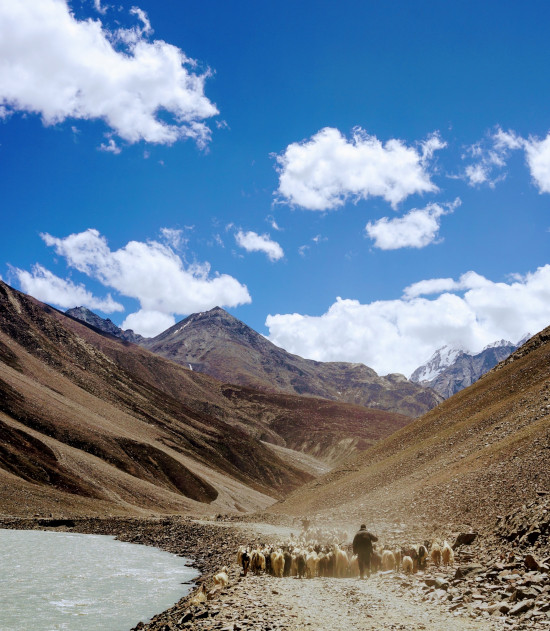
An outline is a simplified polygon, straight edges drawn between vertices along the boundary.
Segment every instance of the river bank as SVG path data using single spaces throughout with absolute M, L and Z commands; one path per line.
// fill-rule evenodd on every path
M 106 518 L 0 518 L 0 528 L 27 530 L 52 530 L 91 534 L 112 535 L 121 541 L 156 547 L 160 549 L 189 559 L 189 565 L 201 572 L 199 577 L 195 582 L 197 588 L 169 609 L 153 617 L 147 625 L 138 624 L 136 629 L 160 630 L 182 617 L 190 600 L 204 582 L 209 588 L 212 583 L 212 575 L 225 566 L 229 567 L 235 563 L 236 550 L 243 540 L 243 530 L 226 521 L 221 524 L 205 522 L 181 516 L 172 516 L 147 519 L 110 517 Z M 246 537 L 254 543 L 260 543 L 266 539 L 249 532 Z
M 0 520 L 0 527 L 61 529 L 75 532 L 115 535 L 119 540 L 153 546 L 192 559 L 191 565 L 201 572 L 196 589 L 167 610 L 153 617 L 147 624 L 139 623 L 131 631 L 173 631 L 181 629 L 228 631 L 325 630 L 374 631 L 380 629 L 393 629 L 397 631 L 485 631 L 550 629 L 550 579 L 545 549 L 497 544 L 494 538 L 479 536 L 472 545 L 462 546 L 457 552 L 454 568 L 431 567 L 410 577 L 400 572 L 382 572 L 365 581 L 349 578 L 279 579 L 265 574 L 243 577 L 234 559 L 239 545 L 271 544 L 299 533 L 299 522 L 278 518 L 251 522 L 227 517 L 209 521 L 175 516 L 152 519 L 123 518 L 56 520 L 32 519 Z M 420 535 L 406 527 L 379 523 L 374 530 L 389 542 L 403 538 L 421 540 Z M 216 589 L 211 577 L 224 566 L 228 566 L 229 584 L 225 589 Z M 191 602 L 204 582 L 208 600 L 198 605 Z M 528 566 L 529 552 L 533 552 L 541 562 L 540 567 Z

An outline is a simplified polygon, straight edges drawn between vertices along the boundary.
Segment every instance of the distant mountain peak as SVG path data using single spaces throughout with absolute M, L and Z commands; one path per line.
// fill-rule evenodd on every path
M 493 343 L 487 345 L 482 349 L 483 351 L 492 348 L 497 348 L 507 346 L 515 346 L 511 341 L 502 339 L 501 340 L 493 342 Z
M 448 345 L 444 345 L 435 351 L 428 361 L 413 372 L 410 378 L 412 382 L 420 383 L 431 382 L 448 367 L 453 364 L 461 353 L 467 352 L 464 347 L 455 347 Z
M 411 380 L 434 389 L 445 398 L 449 397 L 473 383 L 497 364 L 505 359 L 526 340 L 520 341 L 517 345 L 507 340 L 502 339 L 487 345 L 480 353 L 472 353 L 463 349 L 453 349 L 449 346 L 445 346 L 435 352 L 430 360 L 415 370 L 411 376 Z
M 375 371 L 363 364 L 340 362 L 322 362 L 306 359 L 290 353 L 274 344 L 270 340 L 218 306 L 209 311 L 193 314 L 143 344 L 148 349 L 193 370 L 206 373 L 222 381 L 260 389 L 266 391 L 313 396 L 416 416 L 432 408 L 441 401 L 435 393 L 409 381 L 402 375 L 379 376 Z
M 97 329 L 126 341 L 134 343 L 140 343 L 145 339 L 141 335 L 134 333 L 132 329 L 123 330 L 112 322 L 109 318 L 104 319 L 87 308 L 83 306 L 68 309 L 65 314 L 73 318 L 92 326 Z

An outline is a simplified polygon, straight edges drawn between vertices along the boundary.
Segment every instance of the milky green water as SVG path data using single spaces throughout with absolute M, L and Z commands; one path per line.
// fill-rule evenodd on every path
M 20 531 L 0 529 L 0 631 L 128 631 L 140 621 L 147 621 L 155 614 L 165 610 L 189 592 L 198 573 L 187 566 L 186 559 L 149 547 L 119 542 L 108 536 L 36 531 Z

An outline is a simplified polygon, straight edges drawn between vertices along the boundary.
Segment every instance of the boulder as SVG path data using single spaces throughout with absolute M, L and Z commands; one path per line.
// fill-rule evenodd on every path
M 519 615 L 526 612 L 534 606 L 535 602 L 532 598 L 529 600 L 524 600 L 519 602 L 510 609 L 509 615 Z
M 466 565 L 462 565 L 457 568 L 454 578 L 455 580 L 464 578 L 470 576 L 481 574 L 486 572 L 486 568 L 478 564 L 473 563 Z
M 479 533 L 460 533 L 457 537 L 456 542 L 451 546 L 454 551 L 455 549 L 462 545 L 470 545 L 477 537 Z

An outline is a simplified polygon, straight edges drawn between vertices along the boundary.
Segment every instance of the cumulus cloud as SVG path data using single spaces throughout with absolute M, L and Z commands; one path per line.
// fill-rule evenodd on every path
M 90 309 L 97 309 L 107 313 L 124 310 L 123 306 L 112 299 L 109 293 L 105 299 L 95 297 L 81 283 L 76 284 L 69 280 L 60 278 L 39 264 L 35 264 L 30 272 L 16 268 L 14 270 L 22 290 L 41 301 L 63 308 L 72 308 L 78 306 L 84 306 Z
M 169 328 L 175 324 L 175 318 L 171 315 L 157 311 L 139 310 L 139 311 L 128 315 L 120 327 L 125 330 L 130 329 L 138 332 L 145 337 L 154 337 Z
M 244 232 L 240 230 L 235 234 L 235 238 L 238 245 L 249 252 L 256 251 L 265 253 L 271 261 L 276 261 L 282 258 L 284 254 L 282 247 L 276 242 L 270 239 L 270 235 L 266 234 L 260 235 L 252 231 Z
M 338 129 L 326 127 L 307 140 L 290 144 L 276 159 L 279 176 L 278 200 L 307 209 L 322 211 L 340 207 L 349 199 L 356 201 L 373 196 L 381 197 L 395 207 L 411 194 L 438 191 L 437 186 L 431 181 L 428 167 L 435 151 L 447 146 L 435 133 L 417 147 L 409 147 L 401 140 L 391 139 L 384 143 L 359 127 L 355 128 L 349 141 Z
M 440 225 L 440 217 L 451 212 L 461 203 L 458 199 L 452 204 L 446 204 L 442 205 L 434 203 L 428 205 L 423 209 L 413 209 L 402 217 L 391 219 L 384 217 L 375 222 L 368 222 L 365 229 L 367 234 L 374 242 L 375 247 L 385 250 L 393 250 L 407 247 L 416 248 L 422 248 L 436 241 Z
M 524 142 L 524 147 L 528 166 L 532 177 L 540 193 L 550 193 L 550 133 L 545 139 L 539 140 L 535 138 L 531 138 Z
M 524 276 L 517 276 L 510 283 L 494 282 L 474 272 L 463 275 L 457 282 L 452 279 L 430 279 L 407 287 L 404 298 L 362 304 L 356 300 L 338 298 L 324 315 L 281 314 L 268 316 L 266 323 L 271 341 L 289 351 L 315 360 L 361 362 L 373 368 L 380 374 L 399 372 L 409 375 L 438 348 L 447 344 L 477 352 L 496 340 L 505 339 L 517 341 L 528 331 L 535 333 L 549 325 L 550 301 L 550 264 Z M 421 294 L 439 294 L 431 300 Z
M 104 121 L 117 136 L 132 144 L 142 140 L 153 143 L 171 144 L 180 139 L 193 138 L 201 148 L 209 141 L 210 131 L 204 120 L 219 113 L 204 93 L 204 83 L 210 72 L 195 73 L 196 62 L 188 57 L 177 47 L 160 40 L 149 41 L 151 26 L 145 12 L 135 6 L 132 11 L 140 25 L 130 29 L 109 30 L 98 20 L 76 20 L 65 0 L 20 0 L 0 3 L 0 105 L 6 113 L 20 111 L 40 114 L 45 125 L 58 123 L 68 118 Z M 103 8 L 99 1 L 94 5 L 101 14 Z
M 137 299 L 140 304 L 140 311 L 128 320 L 136 332 L 144 334 L 138 327 L 143 323 L 147 322 L 147 335 L 152 334 L 152 322 L 165 322 L 155 312 L 171 317 L 175 314 L 187 314 L 220 306 L 230 307 L 252 302 L 247 288 L 231 276 L 224 274 L 210 275 L 210 265 L 206 263 L 184 266 L 182 260 L 169 245 L 153 241 L 145 242 L 131 241 L 115 252 L 110 249 L 106 240 L 96 229 L 89 229 L 83 232 L 59 238 L 46 234 L 41 235 L 46 244 L 55 248 L 57 254 L 65 257 L 69 266 L 116 290 L 122 295 Z
M 451 278 L 440 278 L 424 280 L 420 281 L 409 286 L 405 289 L 403 294 L 405 298 L 413 298 L 424 295 L 440 294 L 444 292 L 483 288 L 491 285 L 491 281 L 473 271 L 469 271 L 461 276 L 457 282 Z M 521 275 L 515 280 L 521 280 Z

